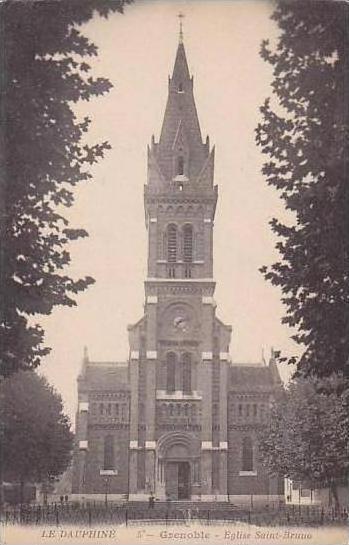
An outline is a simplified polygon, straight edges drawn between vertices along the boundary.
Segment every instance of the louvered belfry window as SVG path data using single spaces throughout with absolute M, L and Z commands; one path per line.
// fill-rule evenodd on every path
M 176 225 L 172 224 L 170 224 L 167 229 L 167 258 L 168 262 L 176 262 L 177 260 L 177 229 Z
M 184 262 L 189 263 L 187 262 L 192 262 L 193 258 L 193 229 L 192 225 L 188 224 L 186 224 L 183 229 L 183 258 Z

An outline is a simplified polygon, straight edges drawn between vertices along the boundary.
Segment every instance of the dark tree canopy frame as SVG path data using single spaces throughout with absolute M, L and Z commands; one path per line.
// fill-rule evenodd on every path
M 349 146 L 348 101 L 349 75 L 349 10 L 347 2 L 317 1 L 284 1 L 278 3 L 273 15 L 280 32 L 276 48 L 266 41 L 262 46 L 261 55 L 274 69 L 273 98 L 266 100 L 261 109 L 263 119 L 257 129 L 257 142 L 269 159 L 262 169 L 267 182 L 277 190 L 295 221 L 288 224 L 274 218 L 270 226 L 279 239 L 276 246 L 280 254 L 280 260 L 271 266 L 262 268 L 265 278 L 281 288 L 283 301 L 287 310 L 283 322 L 294 328 L 293 339 L 305 349 L 297 364 L 297 373 L 329 375 L 336 370 L 348 375 L 349 348 L 349 190 L 348 178 Z M 295 363 L 296 357 L 289 361 Z
M 73 110 L 73 103 L 108 93 L 112 83 L 103 78 L 95 79 L 89 75 L 90 67 L 86 59 L 97 54 L 97 46 L 86 38 L 79 27 L 93 17 L 107 17 L 111 12 L 122 11 L 128 0 L 80 0 L 40 1 L 30 0 L 3 3 L 1 7 L 1 79 L 1 134 L 0 233 L 0 330 L 1 376 L 9 376 L 18 369 L 36 368 L 50 349 L 44 345 L 44 331 L 32 317 L 51 313 L 56 305 L 76 306 L 76 295 L 94 282 L 89 276 L 79 279 L 70 278 L 64 271 L 70 260 L 68 246 L 71 241 L 88 235 L 84 229 L 70 226 L 63 214 L 65 208 L 74 204 L 74 186 L 92 179 L 86 167 L 98 161 L 110 147 L 106 141 L 87 146 L 84 142 L 84 135 L 88 130 L 90 119 L 77 120 Z

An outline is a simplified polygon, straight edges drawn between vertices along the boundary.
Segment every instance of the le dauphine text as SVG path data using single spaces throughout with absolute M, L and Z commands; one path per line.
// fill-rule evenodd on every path
M 207 541 L 216 538 L 223 540 L 227 543 L 237 542 L 241 543 L 252 539 L 267 542 L 285 540 L 305 541 L 313 539 L 310 531 L 298 531 L 286 529 L 272 531 L 259 529 L 253 531 L 237 529 L 225 529 L 220 532 L 216 532 L 201 530 L 192 530 L 182 531 L 163 529 L 159 531 L 157 537 L 164 541 L 183 541 L 198 540 Z M 109 528 L 87 529 L 89 528 L 59 529 L 46 528 L 42 530 L 41 538 L 46 539 L 82 539 L 113 540 L 117 541 L 117 529 Z M 142 538 L 147 537 L 147 532 L 138 530 L 137 534 L 138 542 Z

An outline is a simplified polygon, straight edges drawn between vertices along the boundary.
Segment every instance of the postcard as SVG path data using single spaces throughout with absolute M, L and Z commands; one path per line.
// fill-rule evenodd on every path
M 2 3 L 1 94 L 3 173 L 1 192 L 1 301 L 2 404 L 1 543 L 5 545 L 126 544 L 343 545 L 348 538 L 347 440 L 347 396 L 348 318 L 345 305 L 347 164 L 348 97 L 344 71 L 348 61 L 348 7 L 345 2 L 244 0 L 74 0 L 15 0 Z

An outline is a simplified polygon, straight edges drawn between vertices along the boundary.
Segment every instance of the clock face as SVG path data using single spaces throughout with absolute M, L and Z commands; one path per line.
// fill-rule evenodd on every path
M 166 309 L 162 318 L 162 322 L 161 326 L 163 334 L 166 335 L 174 336 L 177 338 L 181 335 L 188 335 L 192 333 L 195 328 L 194 325 L 195 322 L 193 309 L 189 306 L 181 303 L 177 303 L 170 306 Z
M 173 320 L 173 325 L 176 330 L 183 332 L 187 331 L 188 325 L 188 319 L 187 317 L 182 315 L 177 315 Z

